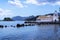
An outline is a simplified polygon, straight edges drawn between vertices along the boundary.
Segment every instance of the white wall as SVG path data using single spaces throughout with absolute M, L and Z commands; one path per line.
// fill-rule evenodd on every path
M 54 13 L 53 17 L 53 21 L 56 21 L 54 20 L 59 21 L 58 17 L 59 17 L 57 12 L 56 16 L 57 15 L 56 17 Z
M 51 18 L 50 20 L 36 20 L 36 22 L 52 22 Z

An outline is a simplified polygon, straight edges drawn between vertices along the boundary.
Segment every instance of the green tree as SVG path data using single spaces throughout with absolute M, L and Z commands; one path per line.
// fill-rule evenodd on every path
M 11 18 L 7 17 L 8 18 L 4 18 L 3 21 L 13 21 Z
M 59 22 L 60 20 L 60 15 L 59 17 Z
M 36 21 L 36 20 L 40 15 L 36 16 L 31 16 L 25 19 L 27 20 L 24 21 Z
M 36 17 L 35 16 L 31 16 L 25 19 L 27 20 L 24 21 L 36 21 Z

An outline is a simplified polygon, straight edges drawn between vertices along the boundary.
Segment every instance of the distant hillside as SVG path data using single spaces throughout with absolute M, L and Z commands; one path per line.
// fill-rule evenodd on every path
M 36 16 L 32 16 L 34 15 L 28 17 L 24 20 L 27 21 L 36 21 Z
M 35 16 L 24 17 L 18 16 L 16 16 L 12 18 L 12 20 L 17 21 L 22 21 L 31 20 L 29 21 L 33 20 L 36 20 Z
M 48 14 L 45 15 L 51 15 L 51 16 L 55 13 L 50 13 Z M 60 16 L 60 13 L 57 14 Z
M 12 20 L 17 21 L 24 21 L 27 17 L 16 16 L 12 18 Z

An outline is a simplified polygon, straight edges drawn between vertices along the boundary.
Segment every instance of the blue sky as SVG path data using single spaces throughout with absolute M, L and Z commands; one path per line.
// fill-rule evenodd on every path
M 60 5 L 60 0 L 0 0 L 0 19 L 5 18 L 3 17 L 7 17 L 20 16 L 27 16 L 36 15 L 34 16 L 38 15 L 42 15 L 50 13 L 53 13 L 56 9 L 58 12 Z

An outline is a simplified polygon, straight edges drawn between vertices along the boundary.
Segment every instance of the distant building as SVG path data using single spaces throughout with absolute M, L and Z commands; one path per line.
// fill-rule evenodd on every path
M 36 20 L 38 22 L 52 22 L 59 21 L 58 17 L 59 19 L 58 12 L 56 11 L 52 14 L 54 15 L 46 15 L 38 16 Z
M 39 16 L 36 21 L 39 22 L 49 22 L 53 21 L 53 16 Z
M 56 10 L 53 16 L 53 21 L 59 21 L 59 19 L 58 12 Z

